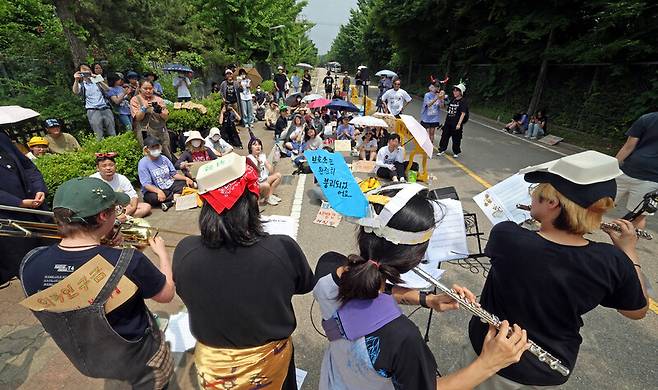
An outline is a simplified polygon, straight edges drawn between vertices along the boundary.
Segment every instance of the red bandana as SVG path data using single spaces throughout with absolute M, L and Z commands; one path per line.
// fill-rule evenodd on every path
M 203 194 L 200 194 L 202 198 L 210 204 L 217 213 L 221 213 L 226 209 L 230 209 L 242 195 L 245 190 L 245 188 L 257 195 L 259 195 L 259 186 L 258 182 L 259 174 L 251 165 L 247 164 L 246 167 L 245 174 L 241 177 L 232 181 L 221 187 Z

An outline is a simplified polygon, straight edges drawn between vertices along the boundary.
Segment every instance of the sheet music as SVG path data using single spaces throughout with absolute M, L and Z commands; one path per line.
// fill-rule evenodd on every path
M 297 388 L 300 390 L 306 377 L 307 376 L 307 372 L 298 368 L 296 368 L 296 378 Z
M 428 289 L 433 286 L 428 282 L 423 279 L 414 272 L 410 271 L 401 275 L 403 283 L 398 285 L 402 287 L 420 289 Z M 434 260 L 434 262 L 430 261 L 429 263 L 422 263 L 417 267 L 419 267 L 431 275 L 436 279 L 440 279 L 445 270 L 438 268 L 439 262 Z
M 530 213 L 516 208 L 516 204 L 524 204 L 528 205 L 532 202 L 528 191 L 531 184 L 527 182 L 523 179 L 523 175 L 515 174 L 472 198 L 482 210 L 490 221 L 495 224 L 505 221 L 513 221 L 517 223 L 521 223 L 530 218 Z
M 428 249 L 425 255 L 425 259 L 438 262 L 463 258 L 468 256 L 468 250 L 464 220 L 463 209 L 460 201 L 453 199 L 441 199 L 434 205 L 435 221 L 441 221 L 435 229 L 429 243 Z
M 196 339 L 191 332 L 189 322 L 189 314 L 186 312 L 182 312 L 172 315 L 169 319 L 168 327 L 165 332 L 165 337 L 166 341 L 170 342 L 172 352 L 184 352 L 194 347 L 196 343 Z
M 270 234 L 280 234 L 287 235 L 291 237 L 296 240 L 297 236 L 298 226 L 298 222 L 293 218 L 289 216 L 273 215 L 268 216 L 260 216 L 263 223 L 263 227 L 266 232 Z

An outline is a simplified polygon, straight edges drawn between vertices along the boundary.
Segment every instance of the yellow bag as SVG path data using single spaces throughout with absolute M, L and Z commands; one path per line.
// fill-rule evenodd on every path
M 203 206 L 203 202 L 201 198 L 198 194 L 198 190 L 194 188 L 188 187 L 184 187 L 181 196 L 189 195 L 194 194 L 196 195 L 197 203 L 198 207 L 202 207 Z
M 359 182 L 359 187 L 363 193 L 376 189 L 380 187 L 381 187 L 381 183 L 376 178 L 372 177 L 370 177 L 370 178 L 362 180 L 363 181 Z

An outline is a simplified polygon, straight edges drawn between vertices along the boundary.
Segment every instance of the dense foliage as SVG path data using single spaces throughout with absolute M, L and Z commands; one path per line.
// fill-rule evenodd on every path
M 81 63 L 101 62 L 106 72 L 134 70 L 140 72 L 152 70 L 158 72 L 167 97 L 175 97 L 170 77 L 158 69 L 162 64 L 170 62 L 182 63 L 195 69 L 195 78 L 191 89 L 194 96 L 205 97 L 211 80 L 219 80 L 225 66 L 232 63 L 263 64 L 268 61 L 290 66 L 301 61 L 315 63 L 317 50 L 305 33 L 313 26 L 299 16 L 306 2 L 293 0 L 254 0 L 250 1 L 230 0 L 162 0 L 157 2 L 146 0 L 14 0 L 0 2 L 0 18 L 4 21 L 0 27 L 0 105 L 16 104 L 35 109 L 44 117 L 57 117 L 64 121 L 73 132 L 83 129 L 90 133 L 80 98 L 72 94 L 71 87 L 75 66 Z
M 138 181 L 137 166 L 143 154 L 142 150 L 132 132 L 113 137 L 106 138 L 100 141 L 91 136 L 80 140 L 82 148 L 80 151 L 61 154 L 49 154 L 35 160 L 35 164 L 42 174 L 49 190 L 48 201 L 51 202 L 56 190 L 63 182 L 76 177 L 88 176 L 96 172 L 95 153 L 100 152 L 117 152 L 118 155 L 115 160 L 117 165 L 117 172 L 126 176 L 133 182 Z
M 423 91 L 430 74 L 440 77 L 448 74 L 453 81 L 467 80 L 468 94 L 473 106 L 484 108 L 488 113 L 508 113 L 546 107 L 553 123 L 600 135 L 621 136 L 631 122 L 643 113 L 657 108 L 658 98 L 658 8 L 652 0 L 609 1 L 559 0 L 529 3 L 524 1 L 476 0 L 455 1 L 435 0 L 359 0 L 359 9 L 352 11 L 349 23 L 341 28 L 327 57 L 352 67 L 364 62 L 372 68 L 390 67 L 398 72 L 410 90 Z

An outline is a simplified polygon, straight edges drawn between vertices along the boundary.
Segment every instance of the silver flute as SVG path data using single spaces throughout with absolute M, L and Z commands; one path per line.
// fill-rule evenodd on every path
M 501 320 L 496 316 L 486 311 L 476 304 L 469 301 L 458 294 L 453 290 L 446 286 L 419 267 L 414 267 L 413 272 L 426 281 L 445 293 L 459 303 L 460 306 L 480 318 L 482 322 L 490 324 L 500 330 Z M 560 360 L 529 339 L 527 340 L 530 345 L 528 351 L 537 357 L 539 361 L 547 364 L 551 369 L 556 371 L 565 376 L 569 376 L 570 369 L 562 364 Z M 512 332 L 511 327 L 509 332 Z
M 652 240 L 653 238 L 652 234 L 645 230 L 639 229 L 635 229 L 636 235 L 639 238 L 648 240 Z M 607 228 L 621 233 L 621 228 L 619 225 L 609 222 L 605 222 L 600 225 L 601 229 Z M 531 206 L 520 204 L 516 204 L 516 208 L 527 211 L 531 210 Z

